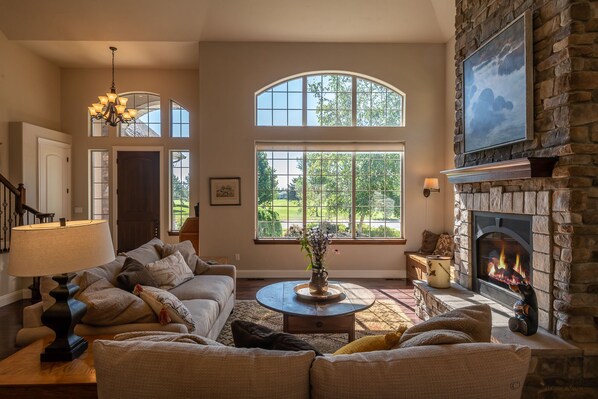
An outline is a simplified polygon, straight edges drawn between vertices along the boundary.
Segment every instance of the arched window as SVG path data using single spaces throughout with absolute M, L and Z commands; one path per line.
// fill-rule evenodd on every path
M 387 84 L 360 76 L 340 73 L 324 73 L 320 74 L 308 74 L 275 83 L 256 93 L 256 126 L 385 126 L 389 127 L 404 126 L 404 94 L 397 89 Z
M 161 137 L 161 123 L 160 100 L 159 95 L 151 93 L 136 92 L 122 94 L 121 97 L 128 98 L 127 108 L 137 110 L 137 115 L 135 120 L 128 124 L 121 124 L 118 129 L 120 137 Z

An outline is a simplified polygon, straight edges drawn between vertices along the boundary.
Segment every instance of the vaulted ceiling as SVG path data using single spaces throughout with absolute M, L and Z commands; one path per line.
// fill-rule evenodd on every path
M 197 68 L 199 57 L 198 41 L 307 42 L 386 43 L 446 43 L 454 34 L 455 0 L 131 0 L 127 1 L 105 0 L 101 2 L 86 0 L 0 0 L 0 29 L 9 40 L 17 41 L 34 52 L 62 67 L 105 67 L 110 65 L 109 45 L 118 47 L 117 66 L 125 68 Z

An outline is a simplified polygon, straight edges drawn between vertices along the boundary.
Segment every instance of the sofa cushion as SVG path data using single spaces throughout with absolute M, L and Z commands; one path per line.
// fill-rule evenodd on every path
M 231 329 L 234 341 L 236 347 L 253 348 L 261 348 L 271 350 L 276 350 L 299 351 L 311 350 L 315 352 L 317 356 L 322 356 L 319 350 L 307 342 L 292 334 L 277 332 L 266 327 L 249 321 L 235 320 L 231 324 Z
M 151 276 L 159 288 L 166 290 L 173 288 L 193 278 L 194 277 L 193 273 L 189 268 L 179 251 L 177 251 L 173 254 L 160 260 L 146 264 L 145 266 Z
M 184 324 L 190 333 L 195 330 L 195 325 L 191 314 L 185 305 L 176 297 L 167 291 L 153 287 L 137 285 L 133 293 L 138 295 L 144 302 L 148 304 L 153 311 L 158 317 L 160 324 L 167 324 L 171 322 L 180 323 Z
M 224 346 L 224 345 L 216 341 L 195 334 L 170 332 L 166 331 L 136 331 L 132 332 L 128 332 L 115 335 L 113 339 L 116 341 L 129 341 L 133 340 L 140 341 L 167 342 L 173 342 L 197 344 L 201 345 Z
M 436 330 L 423 332 L 398 345 L 400 348 L 404 348 L 417 346 L 438 345 L 468 343 L 475 343 L 474 339 L 469 335 L 461 331 L 438 329 L 440 330 Z
M 425 332 L 437 330 L 450 330 L 463 332 L 471 337 L 474 342 L 490 342 L 492 325 L 492 319 L 490 306 L 486 304 L 481 304 L 460 308 L 441 314 L 407 329 L 401 337 L 399 345 L 400 347 L 407 341 Z
M 139 247 L 133 250 L 127 252 L 123 255 L 137 259 L 140 262 L 145 265 L 149 263 L 154 262 L 161 259 L 160 255 L 155 248 L 155 245 L 163 245 L 163 242 L 157 238 L 153 238 L 153 239 Z
M 87 311 L 82 319 L 82 322 L 90 325 L 105 326 L 119 325 L 128 323 L 155 322 L 156 318 L 152 310 L 143 300 L 136 296 L 119 288 L 115 287 L 105 278 L 101 278 L 92 284 L 84 291 L 80 294 L 79 299 L 87 305 Z
M 164 258 L 178 251 L 180 252 L 189 267 L 193 273 L 199 275 L 210 269 L 210 265 L 202 260 L 198 257 L 191 241 L 187 240 L 174 244 L 166 243 L 162 246 L 158 245 L 154 246 L 162 258 Z
M 230 276 L 216 275 L 200 275 L 176 287 L 168 290 L 181 300 L 198 299 L 210 299 L 217 302 L 221 311 L 223 309 L 234 290 L 234 281 Z
M 208 336 L 208 334 L 220 314 L 219 306 L 217 302 L 207 299 L 194 299 L 182 301 L 191 314 L 194 321 L 194 333 L 203 336 Z
M 148 269 L 136 259 L 129 257 L 127 257 L 121 270 L 116 279 L 117 281 L 117 286 L 125 291 L 132 292 L 137 284 L 154 287 L 158 287 L 158 283 L 154 279 Z
M 332 356 L 316 357 L 310 370 L 311 398 L 369 398 L 373 399 L 398 398 L 411 398 L 442 399 L 455 396 L 457 392 L 460 399 L 495 398 L 520 398 L 527 372 L 531 353 L 530 348 L 522 346 L 482 343 L 429 346 Z
M 249 349 L 163 342 L 115 341 L 96 340 L 93 348 L 99 398 L 123 399 L 128 398 L 145 399 L 198 398 L 234 398 L 257 399 L 268 398 L 309 399 L 309 370 L 314 356 L 313 352 L 297 352 L 269 351 L 255 348 Z

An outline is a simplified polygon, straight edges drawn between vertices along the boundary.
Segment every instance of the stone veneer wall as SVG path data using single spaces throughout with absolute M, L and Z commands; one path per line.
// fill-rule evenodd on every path
M 538 206 L 538 198 L 548 198 L 552 208 L 549 215 L 548 242 L 545 233 L 535 232 L 534 243 L 542 246 L 534 257 L 534 267 L 538 269 L 540 282 L 534 283 L 543 296 L 548 295 L 553 307 L 543 308 L 542 324 L 560 337 L 578 343 L 598 343 L 598 2 L 587 0 L 456 0 L 456 96 L 455 163 L 457 167 L 483 164 L 531 156 L 542 157 L 559 156 L 552 178 L 456 185 L 455 228 L 457 281 L 469 286 L 469 244 L 465 242 L 471 209 L 488 194 L 489 210 L 493 207 L 491 197 L 495 199 L 494 207 L 509 209 L 508 203 L 527 214 L 527 207 Z M 526 10 L 531 10 L 533 19 L 534 125 L 533 139 L 520 143 L 464 155 L 462 117 L 462 61 L 494 35 Z
M 455 253 L 455 275 L 458 283 L 467 288 L 472 289 L 472 277 L 470 238 L 472 236 L 471 211 L 480 211 L 511 214 L 523 214 L 532 215 L 532 237 L 533 241 L 532 266 L 532 284 L 537 294 L 539 313 L 539 325 L 544 328 L 550 330 L 553 298 L 552 297 L 553 274 L 554 270 L 551 253 L 551 191 L 542 189 L 538 191 L 522 191 L 528 188 L 517 181 L 511 181 L 506 186 L 500 185 L 493 188 L 490 183 L 466 184 L 458 185 L 459 194 L 456 199 L 459 208 L 456 211 L 456 241 L 460 249 Z

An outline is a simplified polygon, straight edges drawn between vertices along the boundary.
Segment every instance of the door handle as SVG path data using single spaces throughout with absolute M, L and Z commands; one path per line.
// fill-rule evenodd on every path
M 158 220 L 154 220 L 153 223 L 153 237 L 159 237 L 159 235 L 160 225 Z

